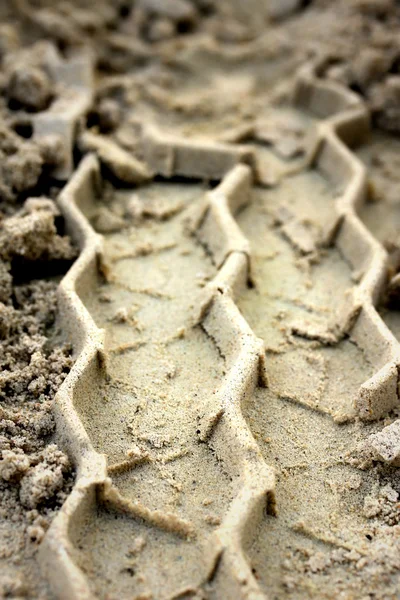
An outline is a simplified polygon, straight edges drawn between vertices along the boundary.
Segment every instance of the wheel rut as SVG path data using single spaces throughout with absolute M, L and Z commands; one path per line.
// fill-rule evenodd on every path
M 336 598 L 339 592 L 343 598 L 363 598 L 374 589 L 374 580 L 379 570 L 376 566 L 377 549 L 382 542 L 376 534 L 367 506 L 382 482 L 382 474 L 373 469 L 366 469 L 360 458 L 360 449 L 377 426 L 362 424 L 356 417 L 354 402 L 360 386 L 373 375 L 375 369 L 350 333 L 331 340 L 321 335 L 342 319 L 341 302 L 357 283 L 357 276 L 336 245 L 321 247 L 321 232 L 334 217 L 336 190 L 313 168 L 283 179 L 277 188 L 269 190 L 255 189 L 253 202 L 238 215 L 238 223 L 252 246 L 252 287 L 238 299 L 238 306 L 255 333 L 264 340 L 266 351 L 265 366 L 269 387 L 257 389 L 244 408 L 244 415 L 267 463 L 274 466 L 277 474 L 276 495 L 277 515 L 266 517 L 248 554 L 256 578 L 268 598 Z M 289 230 L 285 226 L 288 211 L 297 226 Z M 393 482 L 392 475 L 387 472 L 385 481 Z
M 80 203 L 89 222 L 103 237 L 97 239 L 97 259 L 88 264 L 96 285 L 78 285 L 80 297 L 94 321 L 97 368 L 102 375 L 86 395 L 80 386 L 72 401 L 82 423 L 75 445 L 80 451 L 80 490 L 96 494 L 83 518 L 77 519 L 70 535 L 76 563 L 96 598 L 118 598 L 238 597 L 256 600 L 268 598 L 361 598 L 374 593 L 387 565 L 396 572 L 392 526 L 400 523 L 394 506 L 399 499 L 391 465 L 377 465 L 369 447 L 369 436 L 380 429 L 379 423 L 360 422 L 386 416 L 397 400 L 395 385 L 397 380 L 392 341 L 374 307 L 384 285 L 386 252 L 363 227 L 354 209 L 364 204 L 365 173 L 351 152 L 341 143 L 335 128 L 365 131 L 365 111 L 354 98 L 316 82 L 311 67 L 299 75 L 298 101 L 314 102 L 319 93 L 350 113 L 315 124 L 298 111 L 269 108 L 269 119 L 291 120 L 289 139 L 285 128 L 272 132 L 259 123 L 250 133 L 236 132 L 219 142 L 187 140 L 147 127 L 141 141 L 148 170 L 137 170 L 141 187 L 131 190 L 104 188 L 100 203 L 91 189 L 92 200 Z M 152 170 L 165 176 L 218 178 L 221 183 L 212 191 L 183 179 L 142 184 Z M 97 159 L 88 157 L 85 164 L 99 174 Z M 391 535 L 391 546 L 385 546 L 385 535 Z M 94 360 L 88 370 L 93 382 Z M 386 354 L 379 356 L 382 339 Z
M 95 449 L 107 456 L 108 472 L 113 484 L 124 499 L 139 502 L 147 509 L 175 515 L 184 524 L 183 537 L 147 527 L 141 522 L 100 508 L 79 540 L 87 572 L 94 579 L 98 597 L 131 598 L 132 586 L 139 593 L 150 593 L 159 598 L 170 597 L 181 588 L 200 582 L 203 545 L 222 518 L 227 506 L 232 499 L 234 484 L 205 444 L 198 442 L 196 416 L 202 403 L 213 396 L 224 373 L 225 365 L 214 344 L 201 328 L 193 326 L 206 283 L 215 275 L 215 268 L 203 249 L 188 232 L 186 222 L 188 214 L 204 196 L 204 187 L 189 184 L 155 183 L 134 192 L 115 192 L 106 205 L 113 215 L 144 206 L 153 217 L 134 217 L 124 230 L 104 234 L 105 241 L 103 270 L 107 277 L 88 298 L 87 305 L 98 326 L 105 329 L 108 380 L 90 402 L 76 406 Z M 101 222 L 98 213 L 89 216 L 95 226 Z M 117 549 L 110 560 L 109 547 Z

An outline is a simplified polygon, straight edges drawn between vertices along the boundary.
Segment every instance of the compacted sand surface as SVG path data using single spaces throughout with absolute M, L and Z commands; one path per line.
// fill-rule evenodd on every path
M 198 407 L 216 391 L 219 381 L 224 375 L 224 362 L 213 342 L 199 326 L 192 328 L 197 305 L 205 284 L 215 275 L 215 269 L 204 250 L 185 230 L 186 211 L 201 200 L 205 190 L 199 185 L 155 183 L 134 192 L 116 192 L 111 205 L 116 210 L 133 204 L 154 202 L 154 212 L 163 211 L 166 215 L 162 221 L 147 217 L 138 224 L 132 217 L 127 229 L 106 235 L 105 263 L 110 283 L 102 282 L 86 302 L 98 325 L 105 328 L 109 381 L 90 402 L 77 407 L 97 451 L 106 453 L 109 466 L 120 464 L 131 451 L 140 459 L 125 469 L 117 469 L 111 479 L 126 498 L 139 500 L 151 510 L 161 509 L 175 514 L 196 528 L 196 540 L 183 540 L 173 535 L 149 530 L 139 523 L 101 511 L 82 533 L 80 541 L 85 570 L 92 576 L 100 597 L 128 597 L 133 583 L 144 592 L 150 590 L 156 596 L 166 596 L 201 580 L 202 548 L 213 529 L 219 524 L 233 494 L 230 478 L 204 444 L 199 444 L 196 436 Z M 116 554 L 110 559 L 110 548 L 118 549 Z M 136 557 L 133 547 L 139 543 Z
M 254 287 L 238 300 L 242 312 L 255 331 L 266 342 L 266 367 L 269 379 L 269 389 L 259 388 L 246 406 L 244 414 L 267 462 L 277 468 L 277 516 L 267 518 L 260 528 L 258 537 L 249 551 L 250 562 L 266 594 L 273 598 L 336 598 L 397 597 L 398 577 L 394 575 L 380 591 L 375 582 L 385 580 L 387 566 L 396 554 L 397 527 L 379 527 L 373 508 L 369 513 L 370 504 L 388 501 L 388 490 L 393 490 L 391 509 L 396 516 L 398 495 L 396 470 L 367 469 L 353 454 L 369 436 L 374 427 L 352 422 L 353 400 L 359 386 L 374 373 L 373 367 L 350 336 L 329 346 L 300 337 L 293 326 L 300 322 L 310 328 L 316 323 L 329 322 L 336 311 L 338 299 L 353 285 L 351 269 L 336 249 L 326 250 L 314 264 L 307 264 L 298 254 L 276 224 L 274 212 L 278 203 L 287 203 L 300 215 L 309 217 L 310 221 L 325 215 L 332 206 L 332 195 L 321 177 L 311 171 L 290 177 L 278 189 L 256 193 L 253 203 L 238 217 L 239 224 L 255 248 L 253 268 Z M 309 197 L 311 187 L 315 204 L 310 206 Z
M 369 349 L 378 343 L 353 327 L 365 305 L 347 317 L 348 306 L 365 274 L 345 255 L 349 240 L 337 241 L 344 218 L 338 207 L 345 188 L 326 173 L 336 168 L 313 159 L 321 118 L 293 105 L 299 69 L 314 63 L 319 81 L 353 91 L 371 119 L 371 131 L 350 150 L 367 170 L 367 199 L 351 214 L 386 251 L 379 296 L 368 301 L 394 349 L 400 340 L 399 149 L 400 116 L 399 5 L 392 0 L 313 1 L 113 0 L 98 1 L 3 0 L 0 13 L 0 598 L 116 600 L 339 598 L 343 600 L 400 598 L 400 503 L 398 405 L 392 404 L 372 421 L 361 420 L 359 391 L 385 364 Z M 64 309 L 71 297 L 105 343 L 96 358 L 99 374 L 83 392 L 73 394 L 66 416 L 56 393 L 81 380 L 75 367 L 97 338 L 69 332 L 77 311 Z M 210 197 L 221 197 L 227 170 L 244 161 L 252 174 L 248 199 L 242 188 L 208 239 Z M 99 160 L 100 191 L 90 203 L 88 189 L 75 207 L 65 206 L 64 187 L 79 180 L 80 166 L 90 152 Z M 242 381 L 254 381 L 239 398 L 231 394 L 245 422 L 220 440 L 217 431 L 228 423 L 227 407 L 218 405 L 235 368 Z M 93 260 L 95 276 L 65 297 L 62 286 L 89 248 L 82 241 L 88 230 L 100 249 Z M 259 340 L 259 383 L 242 371 L 235 336 Z M 76 512 L 71 507 L 88 484 L 91 465 L 81 468 L 88 455 L 104 460 L 106 482 L 95 481 L 91 500 Z M 209 325 L 217 293 L 241 312 Z M 255 494 L 266 473 L 275 473 L 275 488 L 249 508 L 242 496 Z M 398 390 L 399 352 L 390 364 L 395 390 L 383 385 L 380 403 Z M 231 264 L 240 264 L 242 284 L 220 282 Z M 388 453 L 373 453 L 374 435 L 383 430 Z M 255 459 L 266 468 L 243 475 L 245 463 Z M 59 572 L 49 573 L 46 543 L 52 554 Z M 224 226 L 238 247 L 224 246 Z M 71 433 L 63 421 L 80 423 Z

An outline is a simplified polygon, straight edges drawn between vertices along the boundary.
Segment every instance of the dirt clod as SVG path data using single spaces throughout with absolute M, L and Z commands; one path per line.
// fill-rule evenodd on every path
M 50 79 L 43 70 L 33 67 L 19 66 L 11 72 L 7 89 L 7 95 L 10 102 L 14 102 L 20 107 L 30 110 L 37 111 L 44 110 L 49 104 L 53 91 Z

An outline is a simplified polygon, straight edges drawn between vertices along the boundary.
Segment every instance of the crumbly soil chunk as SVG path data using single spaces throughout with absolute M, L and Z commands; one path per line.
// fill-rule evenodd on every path
M 50 79 L 45 72 L 35 67 L 17 66 L 10 74 L 8 83 L 7 94 L 9 101 L 14 102 L 28 110 L 33 110 L 38 111 L 46 108 L 50 100 L 52 92 L 52 85 Z
M 69 347 L 64 344 L 59 345 L 53 340 L 56 309 L 56 283 L 49 281 L 36 281 L 11 287 L 9 271 L 5 270 L 8 275 L 9 296 L 3 295 L 3 301 L 0 305 L 0 525 L 2 533 L 0 547 L 0 561 L 9 560 L 14 565 L 11 580 L 7 570 L 2 567 L 3 574 L 0 578 L 0 596 L 16 595 L 39 598 L 48 597 L 45 584 L 38 575 L 35 557 L 38 546 L 56 513 L 70 491 L 73 481 L 73 470 L 66 455 L 51 441 L 55 427 L 52 412 L 52 402 L 55 394 L 65 378 L 72 364 Z
M 2 119 L 0 127 L 0 532 L 0 597 L 50 598 L 47 585 L 38 573 L 37 550 L 51 522 L 72 488 L 75 472 L 67 457 L 54 442 L 55 426 L 52 411 L 53 399 L 72 365 L 71 348 L 60 339 L 55 322 L 57 307 L 56 291 L 58 278 L 50 278 L 49 274 L 58 276 L 70 266 L 77 253 L 69 238 L 62 233 L 62 218 L 53 198 L 41 194 L 42 190 L 56 196 L 50 184 L 42 177 L 48 166 L 57 162 L 60 152 L 59 138 L 55 135 L 41 140 L 39 144 L 17 133 L 16 123 L 28 124 L 24 130 L 29 132 L 29 113 L 47 109 L 53 91 L 48 75 L 36 64 L 23 64 L 14 29 L 0 28 L 0 58 L 5 66 L 5 80 L 1 86 L 0 111 Z M 28 190 L 36 194 L 29 198 Z

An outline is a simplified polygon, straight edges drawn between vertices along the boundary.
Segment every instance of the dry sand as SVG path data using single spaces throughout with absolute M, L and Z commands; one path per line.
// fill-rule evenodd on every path
M 307 160 L 320 120 L 291 102 L 297 70 L 311 60 L 318 61 L 317 76 L 359 93 L 372 118 L 372 134 L 357 144 L 354 154 L 368 169 L 368 198 L 359 209 L 359 219 L 388 254 L 376 308 L 395 345 L 400 338 L 399 299 L 399 197 L 400 66 L 399 57 L 400 8 L 389 0 L 247 2 L 200 0 L 150 0 L 53 3 L 45 0 L 8 0 L 0 8 L 0 598 L 162 599 L 285 598 L 395 599 L 400 597 L 400 481 L 394 457 L 376 450 L 378 444 L 400 455 L 397 432 L 398 403 L 366 422 L 357 402 L 360 387 L 382 367 L 367 336 L 363 343 L 346 310 L 366 271 L 355 267 L 365 250 L 356 248 L 356 262 L 349 259 L 337 233 L 341 226 L 337 207 L 344 185 L 329 176 L 329 169 Z M 101 193 L 79 202 L 79 210 L 103 244 L 93 275 L 77 285 L 83 312 L 105 339 L 97 374 L 88 384 L 72 368 L 82 349 L 57 309 L 57 288 L 76 258 L 84 255 L 82 236 L 60 196 L 68 176 L 73 183 L 80 161 L 91 151 L 101 160 Z M 221 194 L 220 181 L 237 161 L 249 164 L 254 178 L 248 202 L 240 198 L 227 244 L 209 222 L 211 196 Z M 68 521 L 68 554 L 87 587 L 63 588 L 65 539 L 54 527 L 70 510 L 72 495 L 90 479 L 77 456 L 83 447 L 88 456 L 105 457 L 105 479 L 94 482 L 97 495 Z M 262 347 L 259 378 L 241 397 L 232 386 L 238 415 L 229 420 L 230 408 L 219 403 L 236 367 L 240 387 L 250 371 L 235 346 L 236 338 L 254 340 Z M 53 402 L 65 379 L 83 384 L 71 405 L 83 428 L 86 446 L 69 440 Z M 243 493 L 274 477 L 275 487 L 267 483 L 258 520 L 245 516 Z M 61 570 L 51 574 L 41 554 L 50 531 Z M 253 460 L 265 466 L 246 480 L 239 466 Z M 239 308 L 214 316 L 219 295 Z M 237 261 L 243 286 L 225 276 L 231 261 Z M 243 518 L 240 543 L 232 542 Z M 398 362 L 393 362 L 396 398 Z

